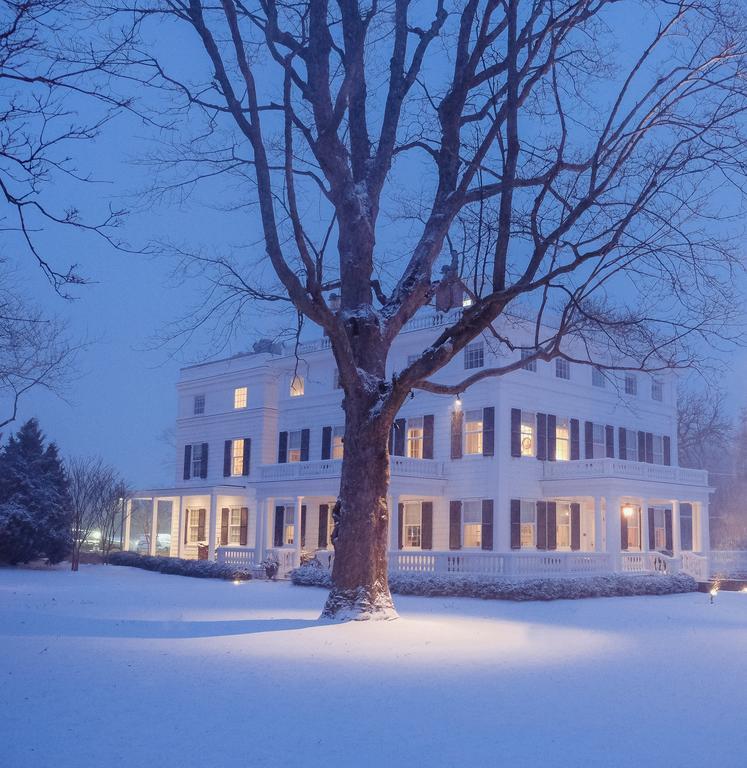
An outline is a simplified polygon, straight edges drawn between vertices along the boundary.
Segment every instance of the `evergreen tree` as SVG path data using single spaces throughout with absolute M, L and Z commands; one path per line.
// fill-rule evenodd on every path
M 45 444 L 45 438 L 36 419 L 30 419 L 10 438 L 0 455 L 0 559 L 11 563 L 28 561 L 35 558 L 43 557 L 54 563 L 61 561 L 71 549 L 71 513 L 66 478 L 57 447 L 54 443 Z

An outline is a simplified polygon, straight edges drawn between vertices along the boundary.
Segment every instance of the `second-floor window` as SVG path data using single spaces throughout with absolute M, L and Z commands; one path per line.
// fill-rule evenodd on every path
M 466 346 L 464 350 L 464 368 L 469 369 L 480 368 L 484 366 L 484 346 L 482 342 L 475 342 Z
M 467 500 L 462 503 L 462 523 L 463 527 L 462 536 L 463 547 L 480 549 L 482 546 L 482 504 L 481 500 Z
M 248 397 L 248 391 L 247 387 L 239 387 L 234 389 L 234 409 L 243 409 L 247 407 Z
M 570 460 L 570 435 L 569 418 L 558 417 L 556 423 L 555 446 L 555 458 L 559 461 L 565 461 Z
M 528 371 L 535 372 L 537 371 L 537 363 L 536 359 L 529 359 L 535 354 L 535 350 L 523 349 L 521 351 L 521 360 L 526 361 L 522 366 L 523 369 Z
M 288 447 L 287 462 L 301 462 L 302 431 L 300 430 L 288 432 Z
M 205 394 L 195 395 L 193 402 L 193 415 L 200 415 L 204 414 L 205 408 Z
M 662 465 L 664 462 L 664 454 L 663 437 L 659 435 L 653 435 L 652 443 L 653 449 L 653 463 Z
M 477 410 L 469 410 L 465 412 L 464 441 L 464 451 L 465 455 L 483 454 L 483 411 L 479 409 Z
M 304 378 L 297 374 L 292 379 L 290 385 L 290 396 L 295 397 L 304 396 L 305 386 Z
M 569 380 L 570 378 L 570 362 L 563 358 L 556 358 L 555 365 L 556 369 L 555 373 L 557 378 Z
M 601 368 L 597 366 L 592 366 L 592 385 L 600 388 L 604 388 L 606 383 L 605 376 Z
M 626 373 L 624 378 L 624 382 L 625 394 L 633 396 L 637 396 L 637 378 L 635 374 L 630 373 Z
M 521 456 L 526 457 L 532 457 L 536 455 L 536 443 L 535 439 L 536 433 L 536 413 L 521 411 Z
M 192 445 L 191 454 L 191 465 L 192 463 L 191 476 L 198 479 L 201 475 L 201 469 L 203 458 L 203 443 L 197 443 Z
M 663 384 L 661 380 L 654 378 L 651 382 L 651 396 L 653 400 L 661 402 L 663 399 Z
M 593 458 L 606 458 L 606 444 L 605 425 L 595 423 L 592 430 L 593 440 Z
M 413 418 L 407 420 L 407 456 L 411 458 L 423 459 L 423 417 Z
M 638 461 L 638 439 L 636 430 L 624 429 L 625 441 L 626 459 L 630 461 Z
M 243 474 L 244 452 L 244 439 L 232 440 L 231 451 L 231 472 L 232 476 L 240 476 Z
M 344 451 L 344 427 L 334 427 L 332 431 L 332 459 L 342 459 Z

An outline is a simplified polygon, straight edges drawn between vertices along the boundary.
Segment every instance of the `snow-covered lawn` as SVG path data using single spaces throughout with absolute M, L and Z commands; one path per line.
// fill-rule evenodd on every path
M 0 765 L 16 768 L 52 768 L 134 766 L 233 768 L 300 766 L 550 766 L 604 768 L 616 766 L 728 767 L 747 765 L 747 594 L 720 593 L 712 606 L 704 594 L 514 604 L 461 599 L 398 597 L 401 620 L 390 623 L 321 624 L 316 620 L 326 594 L 320 589 L 256 582 L 242 584 L 168 576 L 120 567 L 83 566 L 80 572 L 0 569 Z

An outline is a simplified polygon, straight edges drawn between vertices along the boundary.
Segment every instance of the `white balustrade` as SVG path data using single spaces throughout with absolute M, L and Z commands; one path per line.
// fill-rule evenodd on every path
M 216 549 L 217 555 L 217 563 L 248 568 L 255 564 L 255 551 L 253 548 L 238 546 L 221 546 Z
M 647 573 L 654 572 L 671 575 L 676 574 L 680 569 L 680 562 L 678 558 L 671 557 L 659 552 L 624 552 L 620 554 L 621 570 L 627 573 Z
M 681 554 L 681 567 L 682 571 L 690 575 L 698 581 L 707 581 L 709 577 L 708 558 L 690 551 L 683 551 Z
M 680 467 L 653 464 L 615 459 L 603 458 L 572 461 L 543 462 L 544 480 L 579 479 L 598 477 L 615 477 L 628 479 L 667 482 L 689 485 L 707 486 L 707 471 Z
M 260 481 L 285 481 L 301 479 L 331 478 L 340 477 L 342 460 L 326 460 L 302 462 L 294 462 L 265 465 L 260 466 Z M 434 460 L 392 456 L 390 460 L 391 475 L 395 475 L 428 478 L 441 478 L 445 476 L 443 463 Z

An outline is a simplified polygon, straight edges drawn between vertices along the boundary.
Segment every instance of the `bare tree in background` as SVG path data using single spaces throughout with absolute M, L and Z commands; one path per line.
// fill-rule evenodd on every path
M 168 115 L 173 121 L 173 153 L 161 156 L 156 192 L 187 194 L 225 173 L 225 208 L 241 213 L 256 212 L 266 256 L 255 245 L 226 254 L 191 254 L 210 281 L 192 328 L 214 321 L 229 325 L 252 298 L 285 303 L 323 329 L 331 344 L 344 394 L 345 446 L 335 530 L 333 584 L 323 615 L 338 617 L 394 617 L 387 579 L 388 438 L 395 415 L 413 389 L 455 395 L 483 378 L 507 374 L 533 359 L 561 358 L 647 372 L 695 364 L 695 346 L 705 338 L 726 336 L 735 311 L 729 275 L 735 258 L 715 216 L 719 188 L 738 199 L 745 163 L 745 35 L 740 4 L 700 0 L 643 5 L 602 0 L 480 0 L 413 2 L 238 0 L 106 0 L 104 11 L 141 31 L 144 38 L 129 75 L 143 84 L 168 90 Z M 405 368 L 389 376 L 385 365 L 393 342 L 415 314 L 458 277 L 470 288 L 472 305 L 445 318 L 438 338 Z M 455 382 L 437 378 L 440 370 L 481 333 L 491 340 L 499 363 Z M 174 32 L 185 44 L 179 55 L 163 55 L 155 41 Z M 340 308 L 327 301 L 330 290 L 341 294 Z
M 680 466 L 713 470 L 718 466 L 721 472 L 728 471 L 731 462 L 731 448 L 734 431 L 732 420 L 726 415 L 724 392 L 709 386 L 707 390 L 680 389 L 677 402 L 677 419 L 679 462 Z
M 102 502 L 100 521 L 100 548 L 103 560 L 106 564 L 112 551 L 123 548 L 124 523 L 126 500 L 132 491 L 123 480 L 118 479 L 109 489 Z

